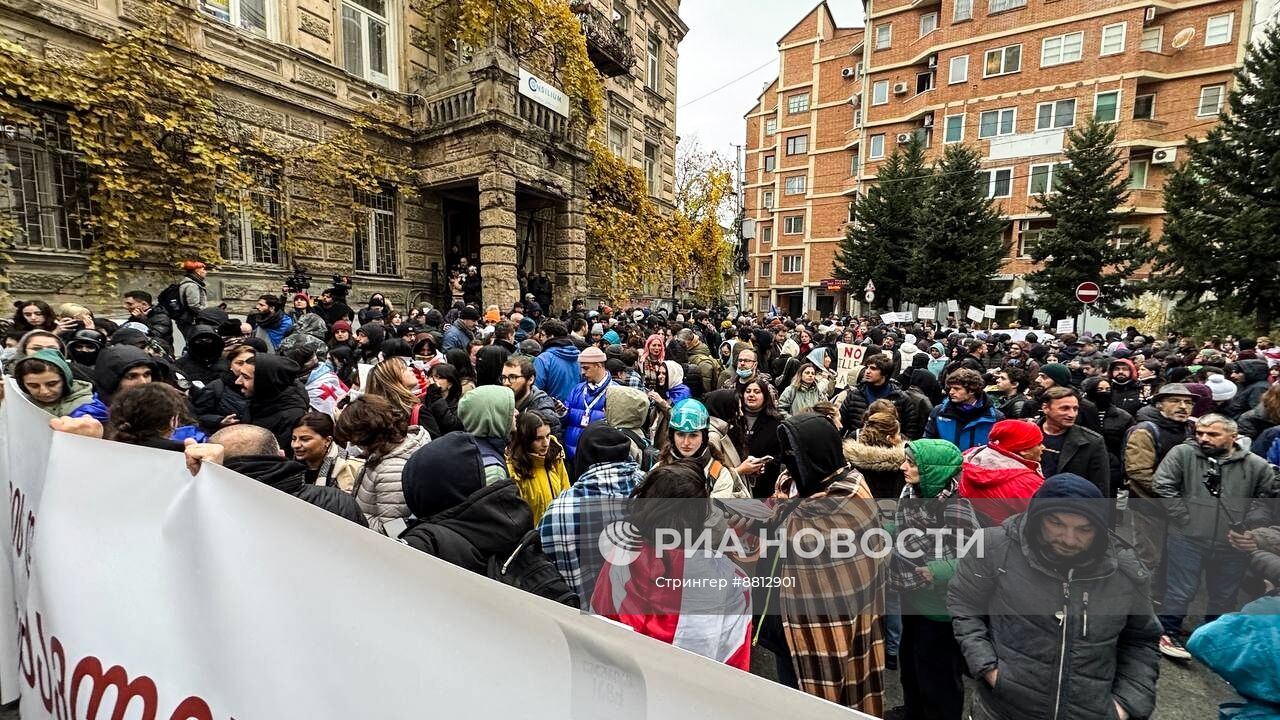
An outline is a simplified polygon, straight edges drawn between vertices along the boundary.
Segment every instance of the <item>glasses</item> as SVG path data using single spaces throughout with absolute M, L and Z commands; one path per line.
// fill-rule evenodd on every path
M 500 376 L 501 381 L 505 384 L 515 383 L 515 381 L 523 379 L 523 376 L 520 374 L 513 374 L 509 375 L 505 374 Z
M 1194 399 L 1184 398 L 1166 398 L 1162 401 L 1175 405 L 1181 406 L 1194 407 L 1195 402 Z
M 737 361 L 739 365 L 753 365 L 757 363 L 757 360 L 741 358 Z

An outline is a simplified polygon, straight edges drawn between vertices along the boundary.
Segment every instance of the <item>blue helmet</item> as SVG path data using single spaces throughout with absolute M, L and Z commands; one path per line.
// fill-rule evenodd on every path
M 669 427 L 675 431 L 690 433 L 706 430 L 709 426 L 709 414 L 706 408 L 700 401 L 691 398 L 680 401 L 673 407 Z

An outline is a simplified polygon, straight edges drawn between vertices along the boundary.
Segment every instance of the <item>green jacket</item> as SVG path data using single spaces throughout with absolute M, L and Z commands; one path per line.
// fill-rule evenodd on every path
M 40 359 L 56 367 L 64 382 L 64 391 L 60 399 L 50 404 L 42 404 L 30 398 L 37 407 L 55 417 L 67 416 L 80 407 L 94 401 L 94 393 L 92 385 L 87 381 L 75 380 L 70 365 L 56 350 L 46 348 L 28 356 Z

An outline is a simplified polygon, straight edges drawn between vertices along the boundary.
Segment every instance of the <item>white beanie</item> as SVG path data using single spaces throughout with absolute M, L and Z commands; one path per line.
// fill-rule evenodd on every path
M 1236 385 L 1221 374 L 1210 374 L 1205 383 L 1212 393 L 1212 399 L 1216 402 L 1224 402 L 1232 400 L 1237 393 L 1237 389 Z

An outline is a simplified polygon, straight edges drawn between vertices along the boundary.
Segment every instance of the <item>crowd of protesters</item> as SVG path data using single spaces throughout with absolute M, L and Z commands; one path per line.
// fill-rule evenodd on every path
M 397 308 L 381 293 L 354 310 L 338 287 L 312 297 L 263 295 L 244 321 L 209 303 L 203 264 L 192 262 L 172 292 L 124 292 L 120 324 L 81 307 L 22 300 L 5 331 L 4 372 L 57 429 L 184 453 L 191 469 L 214 462 L 450 563 L 629 624 L 637 631 L 745 670 L 771 660 L 778 682 L 876 716 L 956 719 L 966 712 L 965 677 L 977 687 L 966 707 L 973 718 L 1146 718 L 1154 712 L 1161 655 L 1185 663 L 1194 655 L 1232 682 L 1248 708 L 1280 710 L 1280 682 L 1241 669 L 1280 657 L 1280 515 L 1273 506 L 1280 453 L 1280 350 L 1267 338 L 1147 338 L 1132 328 L 1102 335 L 990 330 L 928 322 L 886 326 L 872 318 L 832 316 L 815 321 L 708 310 L 588 309 L 581 300 L 554 316 L 531 293 L 511 307 L 484 306 L 461 288 L 451 308 Z M 883 528 L 903 539 L 888 555 L 765 567 L 750 552 L 665 555 L 656 549 L 660 530 L 712 527 L 751 546 L 761 530 L 838 527 Z M 629 563 L 578 542 L 606 530 L 606 505 L 630 525 L 644 553 Z M 921 532 L 946 528 L 984 533 L 983 557 L 963 556 L 956 544 L 919 540 Z M 709 597 L 693 597 L 653 583 L 673 575 L 738 581 Z M 884 674 L 900 672 L 906 706 L 884 708 Z M 1185 644 L 1190 612 L 1205 577 L 1206 621 Z M 781 574 L 795 584 L 764 592 L 742 578 Z M 865 347 L 857 364 L 843 364 L 841 343 Z M 835 595 L 843 612 L 815 610 L 815 598 Z M 175 358 L 175 329 L 186 345 Z M 715 609 L 692 619 L 693 606 Z

